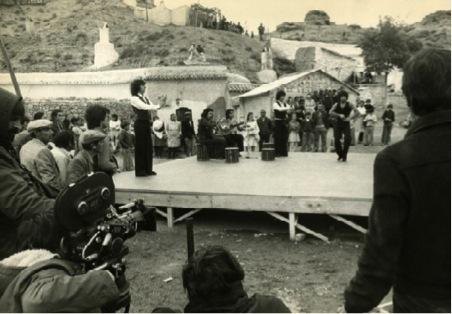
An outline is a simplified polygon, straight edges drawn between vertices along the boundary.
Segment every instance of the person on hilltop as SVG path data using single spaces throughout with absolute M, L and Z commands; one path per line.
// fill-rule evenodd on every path
M 344 307 L 347 312 L 368 312 L 377 306 L 392 287 L 393 313 L 426 312 L 451 312 L 451 161 L 451 50 L 433 49 L 424 49 L 412 57 L 404 66 L 402 89 L 411 112 L 417 117 L 402 141 L 387 147 L 376 155 L 374 166 L 374 195 L 369 217 L 368 230 L 362 253 L 358 263 L 358 270 L 345 291 L 345 302 Z

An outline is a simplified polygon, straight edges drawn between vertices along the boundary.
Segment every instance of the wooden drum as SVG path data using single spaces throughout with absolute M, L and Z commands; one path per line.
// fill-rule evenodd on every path
M 273 148 L 263 148 L 262 151 L 262 160 L 265 161 L 274 161 L 275 159 L 275 149 Z
M 229 147 L 225 148 L 225 153 L 226 163 L 238 163 L 239 161 L 239 149 L 236 147 Z
M 197 161 L 207 161 L 211 158 L 209 158 L 209 154 L 208 149 L 206 145 L 200 144 L 198 142 L 197 147 Z

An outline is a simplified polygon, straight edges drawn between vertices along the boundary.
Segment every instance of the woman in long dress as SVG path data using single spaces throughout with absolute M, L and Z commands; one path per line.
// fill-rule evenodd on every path
M 131 86 L 131 104 L 135 114 L 134 130 L 135 134 L 135 173 L 137 177 L 155 175 L 157 174 L 153 170 L 153 147 L 151 133 L 151 118 L 150 111 L 159 109 L 160 105 L 155 105 L 144 95 L 146 87 L 146 85 L 144 81 L 140 79 L 132 81 Z
M 168 148 L 168 159 L 172 159 L 176 158 L 177 150 L 180 147 L 181 143 L 181 122 L 177 121 L 176 118 L 176 114 L 172 113 L 170 117 L 170 121 L 166 124 L 167 142 Z
M 288 137 L 287 114 L 290 110 L 291 112 L 291 107 L 284 101 L 286 94 L 284 91 L 281 90 L 276 93 L 276 101 L 273 105 L 274 115 L 274 137 L 275 153 L 276 157 L 288 157 Z

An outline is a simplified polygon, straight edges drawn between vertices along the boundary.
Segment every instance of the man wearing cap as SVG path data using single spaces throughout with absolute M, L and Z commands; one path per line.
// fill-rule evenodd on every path
M 30 172 L 20 165 L 15 151 L 12 144 L 14 137 L 21 129 L 21 123 L 25 112 L 22 100 L 18 97 L 0 88 L 0 198 L 0 259 L 4 258 L 22 250 L 24 242 L 18 241 L 17 234 L 26 229 L 31 245 L 35 239 L 35 235 L 41 230 L 54 223 L 53 212 L 55 192 L 33 176 Z
M 52 122 L 44 119 L 32 121 L 29 123 L 27 129 L 30 134 L 32 139 L 21 148 L 20 153 L 20 161 L 33 175 L 59 192 L 63 188 L 63 184 L 61 181 L 58 167 L 54 158 L 50 150 L 47 146 L 53 135 L 52 126 Z
M 82 133 L 81 140 L 81 144 L 82 148 L 77 154 L 70 162 L 68 167 L 68 171 L 67 178 L 68 183 L 73 183 L 92 172 L 93 172 L 93 159 L 99 152 L 99 143 L 106 138 L 106 134 L 98 130 L 88 130 Z

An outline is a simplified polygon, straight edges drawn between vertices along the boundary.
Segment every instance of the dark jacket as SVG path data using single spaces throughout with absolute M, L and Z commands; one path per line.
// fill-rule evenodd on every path
M 24 244 L 17 241 L 19 232 L 26 231 L 30 236 L 31 241 L 36 231 L 43 225 L 54 223 L 53 216 L 54 198 L 56 195 L 54 191 L 33 176 L 24 167 L 20 166 L 11 144 L 7 128 L 9 124 L 12 110 L 18 98 L 0 88 L 0 190 L 0 259 L 11 255 L 23 249 Z
M 93 172 L 93 159 L 88 151 L 81 149 L 77 154 L 69 163 L 68 167 L 67 178 L 67 183 L 74 183 L 91 172 Z
M 301 127 L 301 132 L 309 133 L 314 132 L 314 128 L 315 126 L 312 120 L 306 121 L 308 120 L 304 119 L 300 121 Z
M 212 139 L 214 135 L 213 131 L 216 125 L 214 121 L 207 120 L 206 118 L 201 118 L 198 124 L 198 138 L 200 142 L 204 142 L 203 141 Z
M 38 250 L 22 252 L 7 260 L 0 261 L 0 312 L 35 312 L 39 313 L 66 312 L 78 312 L 99 311 L 102 306 L 118 298 L 119 291 L 112 277 L 105 270 L 97 270 L 84 273 L 77 264 L 50 256 L 35 263 L 33 255 L 40 255 L 48 251 Z M 28 262 L 25 268 L 14 265 L 16 263 L 21 265 Z
M 369 227 L 364 248 L 358 264 L 358 271 L 345 292 L 345 309 L 349 312 L 367 312 L 377 305 L 393 286 L 394 293 L 404 295 L 433 300 L 445 300 L 450 310 L 451 266 L 451 233 L 450 224 L 451 204 L 450 200 L 451 184 L 451 138 L 450 111 L 440 111 L 418 118 L 408 131 L 404 140 L 388 147 L 377 155 L 374 166 L 374 196 L 369 218 Z M 398 301 L 394 297 L 394 305 Z
M 124 149 L 129 149 L 134 147 L 134 143 L 135 139 L 134 140 L 134 135 L 128 131 L 124 130 L 126 129 L 121 129 L 119 132 L 117 139 L 118 141 L 118 147 Z
M 317 126 L 319 120 L 323 122 L 323 124 L 327 129 L 329 126 L 329 116 L 327 112 L 323 110 L 316 110 L 312 115 L 312 121 L 314 125 L 314 127 Z
M 189 138 L 187 139 L 192 139 L 196 136 L 195 133 L 193 122 L 192 120 L 187 121 L 185 120 L 181 122 L 181 127 L 182 139 Z
M 395 120 L 395 114 L 393 110 L 385 110 L 382 116 L 382 119 L 385 124 L 391 123 L 392 124 Z M 387 119 L 391 120 L 389 121 L 385 120 Z
M 259 117 L 257 120 L 257 121 L 259 128 L 259 133 L 262 134 L 266 135 L 267 134 L 271 134 L 273 129 L 272 122 L 269 118 L 265 117 L 266 118 Z

